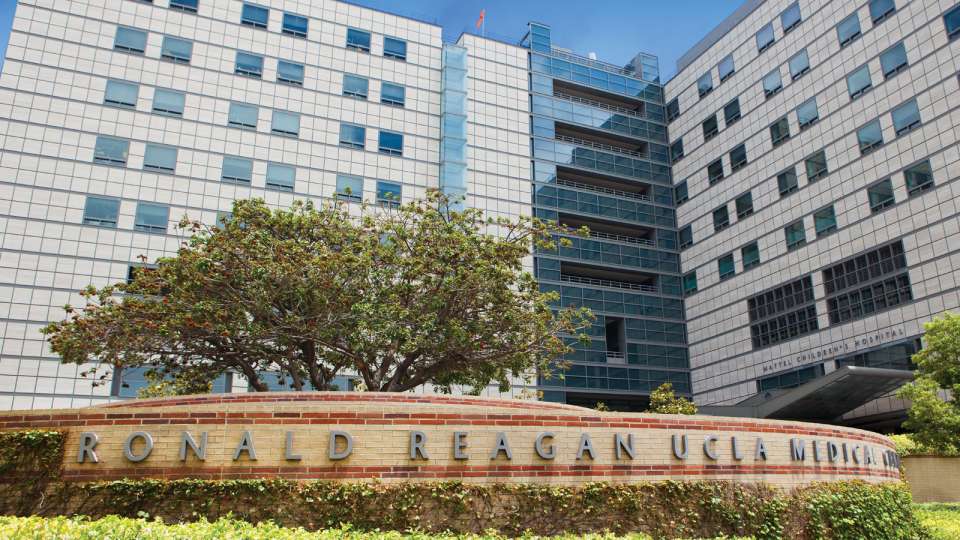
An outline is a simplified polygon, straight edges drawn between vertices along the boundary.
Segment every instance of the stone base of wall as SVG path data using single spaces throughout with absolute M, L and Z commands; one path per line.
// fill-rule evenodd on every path
M 960 457 L 920 456 L 907 456 L 902 459 L 906 479 L 909 484 L 915 502 L 960 502 Z

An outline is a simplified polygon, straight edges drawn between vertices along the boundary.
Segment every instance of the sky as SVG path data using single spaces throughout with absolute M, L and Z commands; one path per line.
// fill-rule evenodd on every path
M 486 14 L 485 33 L 489 37 L 516 43 L 523 35 L 528 21 L 537 21 L 551 26 L 554 45 L 571 49 L 580 54 L 597 53 L 598 59 L 623 66 L 638 52 L 647 52 L 659 57 L 662 82 L 668 80 L 674 73 L 677 59 L 741 4 L 742 0 L 595 0 L 591 2 L 562 0 L 350 0 L 354 3 L 423 20 L 443 26 L 445 40 L 454 41 L 463 31 L 472 31 L 482 8 Z M 4 57 L 16 0 L 0 0 L 0 58 Z

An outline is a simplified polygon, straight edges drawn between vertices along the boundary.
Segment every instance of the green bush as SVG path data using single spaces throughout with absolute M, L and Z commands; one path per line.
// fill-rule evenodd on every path
M 915 505 L 916 512 L 917 516 L 923 525 L 930 531 L 932 538 L 939 540 L 955 540 L 960 539 L 960 503 L 929 503 Z

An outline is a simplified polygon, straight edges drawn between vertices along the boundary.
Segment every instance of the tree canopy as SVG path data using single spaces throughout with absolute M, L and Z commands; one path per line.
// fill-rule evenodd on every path
M 267 391 L 264 373 L 279 373 L 293 390 L 329 389 L 337 375 L 357 376 L 370 391 L 404 391 L 429 384 L 444 392 L 459 384 L 478 391 L 492 382 L 506 388 L 512 378 L 546 367 L 569 350 L 563 337 L 585 339 L 581 331 L 593 317 L 587 309 L 559 308 L 557 294 L 541 292 L 534 277 L 523 267 L 534 246 L 550 248 L 558 241 L 556 226 L 533 218 L 488 220 L 478 209 L 453 210 L 442 195 L 432 192 L 427 199 L 386 211 L 365 206 L 352 214 L 345 203 L 295 202 L 290 209 L 269 209 L 262 200 L 235 201 L 232 216 L 213 228 L 185 219 L 178 225 L 187 237 L 177 252 L 137 271 L 130 281 L 82 291 L 86 306 L 66 308 L 67 318 L 43 328 L 53 350 L 67 363 L 149 368 L 149 372 L 171 381 L 179 393 L 206 391 L 212 381 L 227 371 L 242 374 L 256 391 Z
M 662 384 L 651 393 L 650 398 L 650 404 L 646 412 L 662 414 L 672 414 L 695 415 L 697 412 L 697 407 L 693 402 L 681 396 L 677 396 L 674 391 L 671 383 L 667 382 Z

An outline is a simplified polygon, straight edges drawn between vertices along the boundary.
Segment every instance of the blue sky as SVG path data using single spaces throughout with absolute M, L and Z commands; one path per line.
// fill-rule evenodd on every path
M 533 20 L 552 26 L 554 44 L 582 53 L 596 52 L 599 59 L 618 64 L 626 64 L 639 50 L 659 56 L 662 77 L 664 81 L 673 75 L 676 59 L 724 18 L 735 10 L 742 0 L 596 0 L 592 2 L 557 0 L 351 0 L 355 3 L 443 25 L 445 39 L 453 41 L 463 31 L 472 30 L 481 9 L 486 9 L 486 33 L 490 37 L 516 42 L 523 35 L 526 23 Z M 5 52 L 16 0 L 0 0 L 0 52 Z

